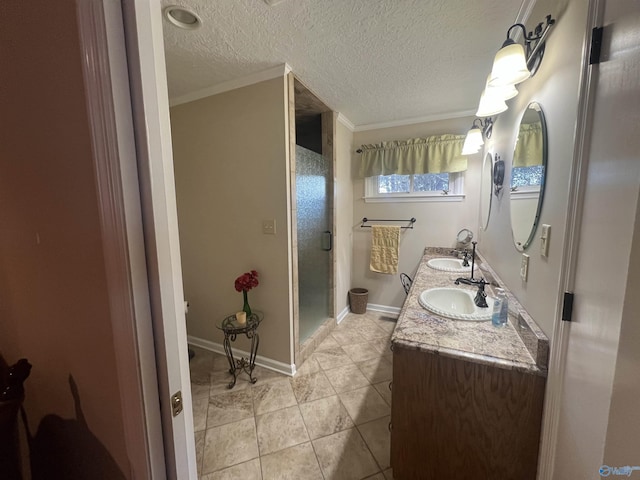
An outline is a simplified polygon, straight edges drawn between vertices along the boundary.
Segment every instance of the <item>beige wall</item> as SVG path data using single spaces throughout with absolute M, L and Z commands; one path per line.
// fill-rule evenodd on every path
M 499 154 L 506 164 L 505 185 L 509 185 L 514 146 L 520 119 L 528 104 L 533 101 L 540 103 L 546 119 L 548 131 L 548 159 L 545 196 L 539 224 L 549 224 L 552 228 L 548 259 L 540 256 L 539 240 L 535 240 L 525 253 L 530 254 L 528 282 L 524 284 L 520 279 L 521 253 L 516 250 L 512 238 L 509 193 L 508 188 L 500 199 L 494 196 L 487 232 L 480 232 L 480 249 L 496 271 L 546 334 L 552 337 L 558 294 L 568 200 L 569 177 L 574 147 L 583 38 L 586 23 L 587 3 L 580 1 L 567 1 L 540 0 L 536 4 L 527 26 L 530 30 L 548 14 L 552 14 L 557 21 L 548 38 L 544 60 L 535 76 L 518 85 L 519 95 L 509 102 L 509 110 L 499 115 L 495 123 L 492 137 L 487 144 L 487 151 Z
M 288 149 L 286 131 L 285 78 L 281 77 L 177 106 L 171 108 L 171 118 L 180 237 L 185 297 L 190 303 L 187 325 L 189 335 L 222 344 L 223 336 L 216 326 L 224 317 L 242 309 L 242 294 L 235 291 L 234 281 L 241 273 L 254 269 L 259 272 L 260 285 L 248 293 L 252 309 L 264 311 L 265 319 L 260 328 L 259 355 L 288 364 L 293 363 L 290 342 L 290 292 L 288 206 Z M 276 235 L 262 234 L 262 220 L 276 219 Z M 249 345 L 245 338 L 239 338 L 235 345 L 248 351 Z
M 348 305 L 348 297 L 347 293 L 351 285 L 353 246 L 353 186 L 351 178 L 351 159 L 353 148 L 353 132 L 338 120 L 336 128 L 336 228 L 335 242 L 336 280 L 335 311 L 337 317 Z
M 25 408 L 30 430 L 45 446 L 39 454 L 52 455 L 61 463 L 69 462 L 69 455 L 93 456 L 84 473 L 96 478 L 104 474 L 117 478 L 107 463 L 129 478 L 129 464 L 125 447 L 122 414 L 111 325 L 89 129 L 87 121 L 75 3 L 69 0 L 59 2 L 7 0 L 0 2 L 0 80 L 0 298 L 0 352 L 10 364 L 25 356 L 33 365 L 32 374 L 26 382 Z M 75 406 L 69 379 L 75 382 L 81 404 Z M 76 421 L 76 407 L 80 407 L 87 424 Z M 60 474 L 52 469 L 47 473 L 53 478 Z M 109 455 L 118 463 L 111 465 Z
M 450 120 L 416 124 L 404 126 L 355 132 L 354 139 L 352 175 L 353 179 L 353 217 L 351 227 L 353 234 L 353 266 L 351 287 L 367 288 L 369 292 L 369 303 L 400 308 L 405 300 L 405 294 L 397 275 L 388 275 L 371 272 L 369 266 L 371 239 L 371 228 L 359 228 L 363 217 L 378 219 L 407 219 L 413 217 L 417 220 L 413 229 L 402 230 L 399 257 L 399 273 L 404 272 L 413 277 L 425 246 L 455 246 L 455 235 L 463 228 L 471 229 L 477 239 L 478 227 L 480 178 L 483 155 L 477 154 L 468 157 L 468 169 L 465 173 L 465 198 L 460 202 L 365 203 L 363 199 L 364 193 L 364 182 L 358 175 L 360 155 L 355 152 L 360 145 L 442 134 L 465 134 L 471 125 L 473 118 L 461 118 Z

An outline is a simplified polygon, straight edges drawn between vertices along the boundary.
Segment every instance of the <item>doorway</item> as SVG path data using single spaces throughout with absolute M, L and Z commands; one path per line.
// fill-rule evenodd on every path
M 292 232 L 294 251 L 293 279 L 294 287 L 294 329 L 296 333 L 295 352 L 295 364 L 300 365 L 314 348 L 306 348 L 319 343 L 335 324 L 333 302 L 333 283 L 334 260 L 333 250 L 334 222 L 334 160 L 335 114 L 300 82 L 290 74 L 290 92 L 294 97 L 294 111 L 290 113 L 290 118 L 295 118 L 294 129 L 291 136 L 292 168 L 295 180 L 292 184 L 292 202 L 296 205 Z

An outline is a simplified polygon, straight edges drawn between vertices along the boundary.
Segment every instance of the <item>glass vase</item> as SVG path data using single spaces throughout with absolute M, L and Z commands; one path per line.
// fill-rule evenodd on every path
M 243 309 L 242 309 L 247 315 L 247 321 L 252 314 L 251 309 L 251 308 L 248 302 L 247 290 L 243 290 L 243 298 L 244 302 Z

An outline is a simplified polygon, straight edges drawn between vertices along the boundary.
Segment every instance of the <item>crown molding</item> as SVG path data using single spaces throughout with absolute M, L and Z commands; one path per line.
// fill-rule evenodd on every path
M 291 67 L 285 63 L 275 67 L 252 74 L 239 78 L 231 80 L 183 95 L 176 97 L 170 99 L 169 103 L 171 107 L 190 102 L 214 95 L 222 93 L 276 78 L 285 76 L 291 71 Z
M 352 132 L 354 132 L 356 127 L 355 126 L 350 120 L 341 113 L 338 113 L 337 120 L 350 130 Z
M 421 117 L 417 117 L 394 121 L 368 124 L 355 126 L 354 132 L 357 132 L 387 128 L 411 125 L 415 124 L 467 117 L 475 117 L 475 110 L 468 110 L 466 111 L 452 112 Z

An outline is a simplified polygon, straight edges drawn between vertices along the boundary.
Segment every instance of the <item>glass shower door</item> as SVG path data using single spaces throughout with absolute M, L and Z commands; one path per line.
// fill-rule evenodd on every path
M 296 144 L 296 186 L 299 296 L 299 343 L 305 342 L 330 315 L 330 267 L 332 243 L 331 218 L 329 203 L 329 182 L 332 177 L 329 162 L 320 154 Z

